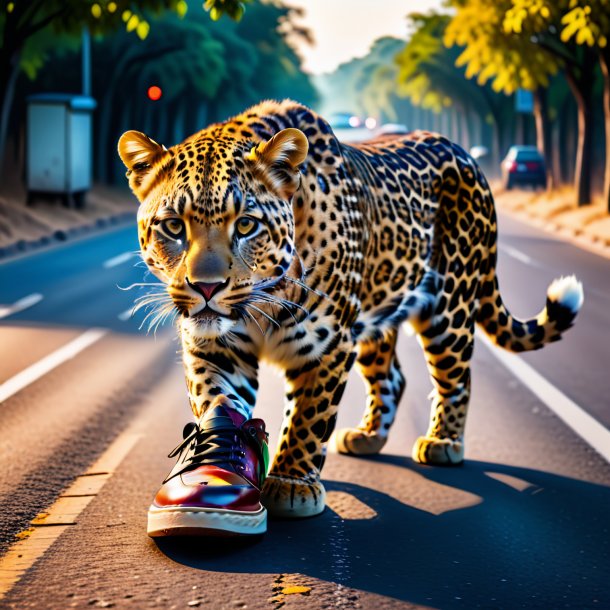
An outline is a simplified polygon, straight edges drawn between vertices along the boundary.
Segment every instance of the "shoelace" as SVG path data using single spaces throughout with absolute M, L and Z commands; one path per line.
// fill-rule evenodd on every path
M 185 466 L 177 472 L 173 472 L 165 479 L 164 483 L 172 478 L 201 465 L 217 464 L 229 462 L 235 466 L 243 466 L 243 460 L 246 455 L 241 447 L 236 447 L 236 438 L 243 437 L 241 429 L 233 427 L 219 427 L 208 431 L 202 430 L 197 423 L 192 422 L 186 425 L 192 429 L 180 444 L 169 453 L 167 457 L 171 458 L 181 455 L 186 450 L 192 447 L 194 451 L 184 460 Z

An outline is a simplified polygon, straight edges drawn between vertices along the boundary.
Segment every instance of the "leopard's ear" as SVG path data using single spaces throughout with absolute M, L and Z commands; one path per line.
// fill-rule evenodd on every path
M 140 132 L 132 130 L 124 133 L 119 140 L 118 145 L 118 154 L 128 170 L 127 175 L 129 178 L 130 185 L 136 196 L 139 196 L 138 188 L 142 183 L 143 179 L 149 171 L 155 162 L 168 153 L 167 149 L 144 134 Z
M 308 151 L 308 141 L 303 132 L 294 128 L 287 128 L 274 135 L 270 140 L 260 143 L 252 149 L 245 158 L 253 164 L 255 172 L 269 187 L 277 192 L 286 199 L 290 199 L 299 186 L 300 179 L 299 166 L 305 161 Z

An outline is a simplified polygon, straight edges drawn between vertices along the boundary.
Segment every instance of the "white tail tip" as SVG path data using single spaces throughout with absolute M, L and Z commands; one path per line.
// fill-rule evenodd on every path
M 582 284 L 573 274 L 569 276 L 562 277 L 553 281 L 548 288 L 547 293 L 548 300 L 558 303 L 567 308 L 574 313 L 578 312 L 583 304 L 584 296 Z

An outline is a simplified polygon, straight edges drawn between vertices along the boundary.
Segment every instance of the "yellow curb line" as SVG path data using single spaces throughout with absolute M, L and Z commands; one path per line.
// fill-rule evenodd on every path
M 0 559 L 0 600 L 6 595 L 25 573 L 53 544 L 71 525 L 75 525 L 80 514 L 96 496 L 124 459 L 142 436 L 130 427 L 121 434 L 86 472 L 76 478 L 52 505 L 31 521 L 32 527 L 18 534 L 18 539 Z

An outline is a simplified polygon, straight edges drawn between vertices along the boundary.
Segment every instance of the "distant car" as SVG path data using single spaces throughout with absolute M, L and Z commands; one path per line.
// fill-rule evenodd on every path
M 409 133 L 409 131 L 406 125 L 398 123 L 384 123 L 378 130 L 378 135 L 403 135 Z
M 544 159 L 540 151 L 534 146 L 524 146 L 520 145 L 511 147 L 501 165 L 503 183 L 506 189 L 509 190 L 516 186 L 546 187 L 546 171 Z
M 370 139 L 374 134 L 373 129 L 376 125 L 376 121 L 370 117 L 363 118 L 353 113 L 343 112 L 333 114 L 329 118 L 329 123 L 338 139 L 343 142 L 348 143 L 358 142 Z
M 489 154 L 489 150 L 486 146 L 482 145 L 475 145 L 470 148 L 469 153 L 474 159 L 478 161 L 482 159 L 487 158 Z

